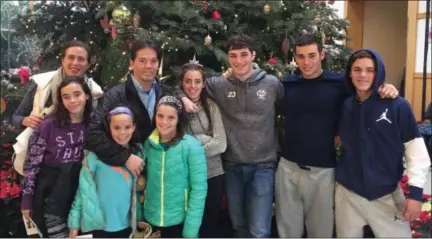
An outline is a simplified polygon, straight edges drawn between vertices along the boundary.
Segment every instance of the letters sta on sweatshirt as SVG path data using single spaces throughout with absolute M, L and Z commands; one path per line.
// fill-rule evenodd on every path
M 74 123 L 63 127 L 59 127 L 54 117 L 50 117 L 45 119 L 35 131 L 29 139 L 29 145 L 27 157 L 24 164 L 23 192 L 22 207 L 24 209 L 32 210 L 32 202 L 37 180 L 37 178 L 41 168 L 46 164 L 52 164 L 78 162 L 82 162 L 83 156 L 85 127 L 84 123 Z
M 367 49 L 374 56 L 377 63 L 372 95 L 362 103 L 354 96 L 347 99 L 344 103 L 340 119 L 339 132 L 343 147 L 343 151 L 336 168 L 336 181 L 357 194 L 369 200 L 373 200 L 394 192 L 402 176 L 404 170 L 403 163 L 403 158 L 405 158 L 407 165 L 409 189 L 409 197 L 418 200 L 422 200 L 422 194 L 430 164 L 429 156 L 424 142 L 420 135 L 415 117 L 409 103 L 401 97 L 394 99 L 381 99 L 378 93 L 378 87 L 385 81 L 385 67 L 380 57 L 375 51 Z M 355 96 L 355 89 L 349 76 L 350 64 L 347 69 L 346 79 L 348 88 Z

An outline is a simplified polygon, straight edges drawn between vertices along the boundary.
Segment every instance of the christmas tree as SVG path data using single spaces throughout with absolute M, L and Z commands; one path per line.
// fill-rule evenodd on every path
M 342 71 L 348 54 L 348 48 L 343 45 L 345 38 L 344 31 L 349 23 L 344 19 L 340 19 L 329 5 L 332 1 L 216 1 L 191 0 L 170 1 L 108 1 L 88 0 L 84 1 L 54 1 L 49 3 L 42 1 L 31 6 L 25 14 L 19 15 L 11 22 L 17 35 L 35 35 L 44 39 L 43 51 L 33 64 L 41 71 L 53 70 L 60 65 L 59 56 L 61 46 L 69 40 L 78 39 L 90 45 L 94 54 L 89 73 L 107 89 L 121 81 L 128 71 L 128 46 L 133 39 L 153 39 L 161 44 L 163 51 L 159 76 L 163 80 L 176 81 L 181 66 L 195 56 L 206 68 L 208 75 L 219 74 L 227 69 L 226 41 L 232 34 L 245 33 L 253 37 L 256 51 L 256 60 L 260 67 L 269 70 L 280 77 L 295 70 L 292 45 L 295 39 L 306 33 L 312 33 L 322 37 L 327 54 L 324 67 L 332 71 Z

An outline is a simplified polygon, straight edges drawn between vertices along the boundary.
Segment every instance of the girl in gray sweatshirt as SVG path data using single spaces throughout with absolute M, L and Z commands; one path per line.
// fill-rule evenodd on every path
M 200 230 L 200 237 L 205 238 L 211 238 L 218 237 L 217 223 L 222 201 L 223 193 L 223 177 L 224 171 L 222 165 L 221 155 L 226 149 L 227 144 L 226 135 L 221 116 L 218 106 L 211 100 L 207 96 L 206 90 L 204 90 L 205 80 L 203 66 L 194 61 L 184 65 L 180 77 L 180 86 L 188 98 L 198 105 L 199 109 L 197 112 L 189 114 L 189 119 L 187 128 L 187 133 L 193 135 L 200 141 L 206 152 L 208 179 L 208 189 L 204 214 L 202 224 Z

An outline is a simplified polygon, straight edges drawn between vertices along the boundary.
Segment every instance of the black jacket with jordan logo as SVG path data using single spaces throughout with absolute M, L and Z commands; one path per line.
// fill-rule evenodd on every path
M 395 99 L 381 99 L 378 93 L 378 88 L 385 82 L 385 67 L 380 57 L 375 51 L 367 49 L 375 57 L 376 69 L 372 95 L 366 100 L 361 102 L 354 96 L 349 98 L 344 102 L 338 131 L 343 145 L 343 151 L 336 168 L 336 181 L 362 197 L 373 200 L 394 192 L 402 176 L 404 170 L 403 163 L 403 156 L 406 160 L 409 178 L 410 192 L 409 196 L 414 199 L 421 200 L 423 188 L 425 183 L 430 163 L 429 158 L 424 142 L 420 136 L 415 117 L 409 103 L 402 96 Z M 349 75 L 352 64 L 348 64 L 346 79 L 349 90 L 355 95 L 355 88 Z

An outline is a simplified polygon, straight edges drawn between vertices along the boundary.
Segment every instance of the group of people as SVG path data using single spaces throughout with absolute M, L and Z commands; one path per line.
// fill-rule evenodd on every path
M 250 36 L 239 34 L 228 39 L 227 50 L 231 71 L 223 75 L 206 78 L 202 65 L 193 60 L 183 66 L 178 86 L 173 89 L 156 80 L 160 57 L 160 47 L 152 41 L 134 41 L 130 49 L 130 71 L 126 80 L 103 93 L 98 85 L 85 75 L 91 53 L 84 43 L 75 40 L 67 44 L 62 54 L 62 66 L 57 71 L 34 76 L 34 84 L 15 113 L 13 122 L 16 126 L 33 128 L 24 165 L 22 209 L 24 217 L 31 218 L 45 237 L 75 237 L 81 233 L 91 232 L 97 238 L 128 238 L 144 221 L 163 237 L 218 237 L 218 218 L 223 196 L 226 195 L 229 215 L 236 237 L 270 237 L 272 216 L 274 210 L 279 237 L 302 237 L 305 228 L 309 237 L 332 237 L 335 226 L 337 237 L 362 237 L 363 226 L 369 225 L 377 237 L 412 237 L 408 221 L 415 220 L 421 211 L 422 192 L 430 165 L 429 157 L 409 103 L 399 96 L 396 87 L 385 83 L 385 66 L 378 53 L 370 49 L 362 49 L 351 54 L 345 74 L 334 74 L 322 69 L 321 62 L 326 55 L 321 40 L 310 34 L 302 35 L 295 43 L 295 59 L 301 74 L 285 76 L 282 81 L 253 64 L 255 54 Z M 398 184 L 404 170 L 403 159 L 407 162 L 410 190 L 406 200 Z M 284 135 L 278 140 L 275 122 L 279 114 L 284 115 Z M 340 159 L 336 158 L 335 137 L 340 137 L 343 149 Z M 35 103 L 54 109 L 47 115 L 33 109 Z M 39 92 L 47 97 L 34 97 Z M 278 144 L 281 150 L 278 160 Z

